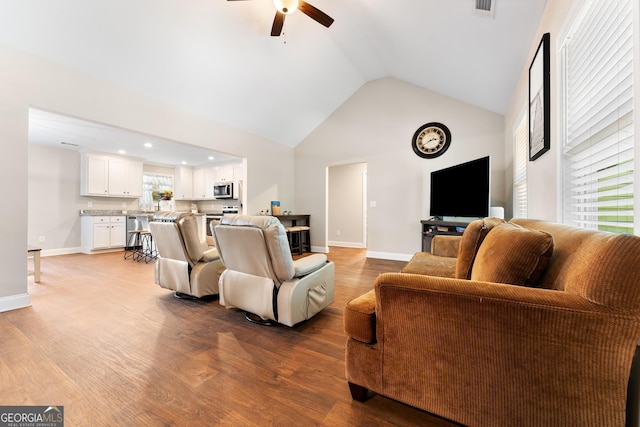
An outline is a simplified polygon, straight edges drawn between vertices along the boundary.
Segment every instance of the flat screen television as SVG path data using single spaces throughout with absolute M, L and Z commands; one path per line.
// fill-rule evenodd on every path
M 489 156 L 432 172 L 431 174 L 430 215 L 438 219 L 445 217 L 462 217 L 481 218 L 489 216 L 490 202 L 490 157 Z

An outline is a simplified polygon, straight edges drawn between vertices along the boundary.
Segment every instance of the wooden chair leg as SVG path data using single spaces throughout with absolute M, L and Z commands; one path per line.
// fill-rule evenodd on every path
M 350 383 L 348 383 L 352 399 L 357 401 L 362 402 L 366 401 L 368 397 L 368 389 L 362 386 L 348 382 Z
M 301 238 L 303 243 L 302 246 L 302 252 L 311 252 L 310 238 L 310 234 L 309 230 L 305 230 L 301 232 Z
M 290 246 L 291 252 L 300 255 L 302 254 L 302 234 L 300 230 L 295 229 L 290 231 L 291 238 L 290 242 Z
M 288 229 L 287 228 L 286 233 L 288 240 L 290 248 L 293 248 L 293 238 L 292 234 L 294 234 Z
M 291 227 L 286 229 L 288 239 L 290 248 L 292 254 L 296 253 L 301 255 L 300 246 L 300 241 L 301 235 L 300 231 L 295 228 L 297 227 Z

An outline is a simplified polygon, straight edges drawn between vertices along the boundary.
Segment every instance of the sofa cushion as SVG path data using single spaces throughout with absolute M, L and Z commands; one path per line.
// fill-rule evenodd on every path
M 472 280 L 484 281 L 529 286 L 536 286 L 538 280 L 546 269 L 553 251 L 553 237 L 547 232 L 525 228 L 511 223 L 505 223 L 494 227 L 487 235 L 479 249 L 470 275 Z
M 429 275 L 443 277 L 454 277 L 456 268 L 456 258 L 447 257 L 434 255 L 428 252 L 417 252 L 401 271 L 403 273 Z
M 503 219 L 492 217 L 482 219 L 471 222 L 466 228 L 463 234 L 459 247 L 455 274 L 454 278 L 465 279 L 469 279 L 471 276 L 472 268 L 478 251 L 483 241 L 489 232 L 496 226 L 505 223 Z
M 461 239 L 461 235 L 435 235 L 431 240 L 431 254 L 443 257 L 457 258 L 459 250 Z

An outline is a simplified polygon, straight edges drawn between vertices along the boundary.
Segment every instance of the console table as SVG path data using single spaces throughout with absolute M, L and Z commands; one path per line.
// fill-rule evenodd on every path
M 306 214 L 290 214 L 288 215 L 272 215 L 275 217 L 282 223 L 286 230 L 292 252 L 294 252 L 300 255 L 306 251 L 311 251 L 310 238 L 310 215 Z M 285 222 L 290 223 L 290 226 L 286 225 Z
M 280 222 L 289 221 L 291 222 L 291 226 L 304 225 L 309 226 L 310 214 L 289 214 L 287 215 L 274 215 Z M 301 224 L 298 224 L 298 221 L 301 221 Z
M 422 252 L 431 252 L 431 241 L 435 235 L 462 235 L 468 224 L 463 222 L 442 221 L 438 220 L 421 220 L 422 228 L 421 234 L 422 240 Z

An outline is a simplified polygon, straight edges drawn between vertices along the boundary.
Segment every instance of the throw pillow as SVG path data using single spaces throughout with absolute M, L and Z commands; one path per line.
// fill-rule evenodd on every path
M 459 279 L 469 279 L 471 275 L 473 265 L 478 251 L 483 241 L 489 232 L 496 226 L 505 223 L 503 219 L 492 217 L 482 219 L 471 222 L 466 228 L 462 236 L 459 247 L 456 266 L 455 277 Z
M 487 235 L 479 249 L 471 273 L 471 280 L 495 282 L 527 286 L 535 286 L 547 267 L 553 251 L 553 237 L 544 231 L 528 229 L 511 223 L 495 226 Z

